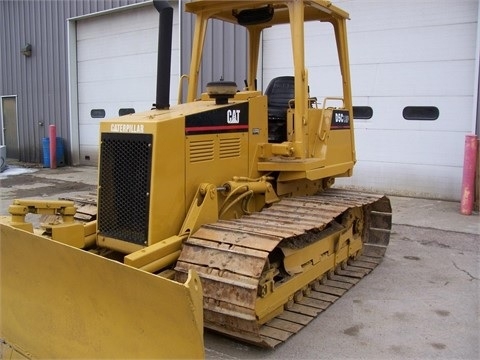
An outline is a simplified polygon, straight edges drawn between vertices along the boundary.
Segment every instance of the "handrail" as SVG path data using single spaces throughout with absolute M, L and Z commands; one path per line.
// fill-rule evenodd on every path
M 340 97 L 325 97 L 323 100 L 320 118 L 320 120 L 318 124 L 318 128 L 316 134 L 317 135 L 314 140 L 314 144 L 313 149 L 315 149 L 317 142 L 317 140 L 324 141 L 326 137 L 328 130 L 324 128 L 324 113 L 328 101 L 342 101 L 342 105 L 343 109 L 345 107 L 345 103 L 344 98 Z M 328 124 L 329 128 L 330 124 Z M 312 155 L 313 157 L 313 152 Z
M 177 104 L 181 104 L 183 103 L 182 99 L 183 101 L 183 81 L 186 77 L 187 81 L 187 85 L 188 84 L 189 78 L 189 76 L 185 74 L 183 74 L 180 78 L 179 85 L 178 96 L 177 100 Z
M 326 107 L 326 105 L 327 101 L 331 101 L 334 100 L 338 101 L 342 101 L 342 106 L 344 109 L 345 105 L 344 98 L 342 97 L 325 97 L 323 101 L 322 109 L 323 111 Z

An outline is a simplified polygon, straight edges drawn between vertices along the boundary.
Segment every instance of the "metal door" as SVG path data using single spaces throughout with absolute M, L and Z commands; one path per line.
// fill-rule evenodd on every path
M 7 158 L 19 160 L 19 149 L 18 132 L 17 109 L 17 96 L 5 96 L 1 98 L 1 103 L 2 115 L 0 120 L 0 124 L 2 129 L 1 139 L 0 140 L 2 145 L 6 145 Z

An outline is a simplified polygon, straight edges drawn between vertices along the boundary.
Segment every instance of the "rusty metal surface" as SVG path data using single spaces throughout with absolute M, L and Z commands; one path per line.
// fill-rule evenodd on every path
M 378 265 L 385 251 L 388 242 L 391 225 L 391 209 L 388 199 L 382 196 L 331 189 L 315 196 L 286 198 L 259 213 L 255 213 L 236 220 L 221 220 L 216 223 L 202 226 L 185 244 L 175 269 L 177 280 L 182 281 L 189 269 L 195 269 L 201 278 L 204 291 L 204 308 L 205 326 L 212 329 L 247 342 L 267 347 L 275 347 L 296 333 L 341 296 Z M 300 297 L 279 314 L 273 314 L 272 319 L 263 325 L 258 323 L 255 308 L 260 281 L 269 264 L 269 255 L 281 242 L 293 237 L 297 238 L 314 229 L 320 231 L 327 228 L 330 223 L 349 209 L 363 206 L 367 215 L 365 219 L 364 255 L 330 275 L 329 279 L 305 292 L 305 296 Z

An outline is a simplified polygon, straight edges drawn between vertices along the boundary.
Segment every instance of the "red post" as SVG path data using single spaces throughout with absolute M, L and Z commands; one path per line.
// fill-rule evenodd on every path
M 463 169 L 462 190 L 460 212 L 464 215 L 472 215 L 475 191 L 475 172 L 476 164 L 478 153 L 478 144 L 476 135 L 466 135 L 465 140 L 464 165 Z
M 50 168 L 54 170 L 57 166 L 56 159 L 56 126 L 54 125 L 50 125 L 49 128 L 49 140 L 50 160 Z

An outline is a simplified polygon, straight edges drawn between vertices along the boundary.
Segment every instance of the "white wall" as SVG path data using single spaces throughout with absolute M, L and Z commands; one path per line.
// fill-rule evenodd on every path
M 351 19 L 348 23 L 350 57 L 354 106 L 372 106 L 374 116 L 368 120 L 357 120 L 355 124 L 357 161 L 353 178 L 337 180 L 337 184 L 393 194 L 410 195 L 459 200 L 460 194 L 463 160 L 464 135 L 473 132 L 472 119 L 478 8 L 478 2 L 474 0 L 461 0 L 453 2 L 444 0 L 405 0 L 399 1 L 347 0 L 333 3 L 349 12 Z M 315 29 L 313 34 L 307 36 L 307 62 L 311 95 L 319 97 L 340 95 L 341 90 L 331 32 L 328 27 L 324 29 Z M 288 34 L 286 30 L 265 33 L 263 48 L 263 87 L 275 76 L 292 74 Z M 436 106 L 441 114 L 436 121 L 406 120 L 401 116 L 404 106 Z

